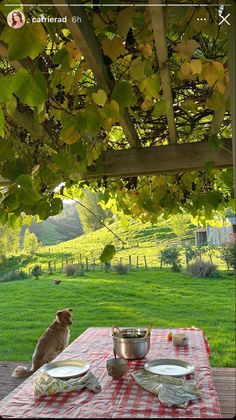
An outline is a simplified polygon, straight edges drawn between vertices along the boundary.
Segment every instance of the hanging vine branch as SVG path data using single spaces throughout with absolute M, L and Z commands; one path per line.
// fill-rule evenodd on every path
M 65 198 L 72 200 L 79 205 L 85 209 L 92 214 L 97 221 L 109 231 L 121 242 L 125 245 L 126 244 L 113 230 L 97 217 L 97 215 L 90 209 L 85 205 L 78 200 L 73 198 L 69 196 L 64 194 L 59 194 L 61 195 Z

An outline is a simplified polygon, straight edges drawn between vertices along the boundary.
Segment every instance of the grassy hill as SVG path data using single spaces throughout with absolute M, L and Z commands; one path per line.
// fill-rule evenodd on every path
M 35 233 L 38 239 L 42 244 L 44 246 L 55 244 L 66 241 L 79 236 L 83 234 L 83 230 L 78 212 L 75 203 L 71 203 L 63 202 L 63 210 L 60 214 L 53 216 L 49 217 L 47 220 L 37 223 L 33 220 L 29 228 L 31 232 Z M 21 230 L 20 239 L 20 243 L 23 248 L 23 242 L 25 230 L 28 226 L 24 225 Z
M 45 261 L 51 260 L 60 263 L 63 259 L 74 260 L 75 263 L 81 260 L 85 263 L 87 257 L 89 264 L 95 263 L 100 265 L 99 257 L 105 245 L 111 243 L 115 245 L 117 252 L 113 260 L 113 264 L 120 262 L 121 257 L 123 263 L 128 263 L 130 254 L 135 266 L 137 262 L 137 255 L 139 258 L 139 265 L 144 267 L 144 255 L 149 266 L 155 266 L 159 265 L 160 250 L 167 244 L 178 244 L 179 240 L 173 232 L 171 228 L 167 226 L 167 222 L 163 220 L 158 223 L 155 227 L 149 223 L 144 224 L 138 221 L 131 220 L 127 227 L 122 227 L 120 220 L 108 226 L 115 233 L 116 237 L 105 227 L 96 231 L 81 236 L 75 239 L 58 244 L 53 246 L 41 248 L 40 253 L 38 254 L 41 264 L 45 264 Z M 184 239 L 194 244 L 194 232 L 195 226 L 189 226 L 189 232 Z M 119 237 L 123 242 L 118 239 Z
M 41 264 L 43 269 L 47 269 L 49 260 L 53 266 L 56 265 L 56 269 L 62 271 L 62 261 L 65 267 L 66 262 L 77 264 L 81 262 L 85 264 L 87 260 L 90 267 L 95 264 L 95 268 L 100 268 L 100 262 L 99 257 L 105 245 L 111 243 L 115 245 L 117 252 L 111 263 L 114 265 L 120 262 L 127 264 L 131 261 L 133 267 L 137 267 L 137 261 L 139 267 L 145 267 L 145 263 L 148 267 L 159 267 L 161 250 L 168 246 L 174 246 L 185 243 L 195 245 L 194 232 L 196 228 L 194 225 L 189 225 L 187 234 L 184 237 L 178 238 L 173 231 L 166 220 L 160 220 L 156 226 L 149 223 L 143 223 L 137 220 L 131 220 L 127 226 L 122 226 L 121 222 L 117 221 L 108 226 L 117 236 L 104 227 L 94 232 L 84 234 L 74 239 L 59 243 L 55 245 L 41 247 L 36 256 L 31 256 L 22 254 L 11 258 L 3 265 L 0 268 L 0 273 L 3 274 L 14 269 L 21 268 L 28 271 L 35 264 Z M 219 252 L 213 250 L 212 254 L 213 260 L 222 270 L 226 268 L 220 258 Z M 183 250 L 181 258 L 183 266 L 185 265 L 185 256 Z M 209 256 L 207 253 L 204 257 L 209 262 Z M 50 235 L 50 229 L 46 234 Z M 119 238 L 123 241 L 122 243 Z

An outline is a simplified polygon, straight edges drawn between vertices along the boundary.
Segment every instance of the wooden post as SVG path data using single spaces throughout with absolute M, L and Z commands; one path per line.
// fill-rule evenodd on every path
M 189 266 L 189 263 L 187 251 L 186 251 L 185 255 L 186 261 L 186 267 L 188 270 Z
M 139 256 L 137 256 L 136 267 L 138 270 L 139 266 Z
M 86 271 L 90 270 L 89 269 L 88 264 L 88 258 L 86 256 Z
M 144 258 L 145 268 L 148 269 L 147 265 L 146 256 L 144 256 Z
M 132 267 L 132 258 L 130 254 L 129 256 L 129 264 L 130 270 Z

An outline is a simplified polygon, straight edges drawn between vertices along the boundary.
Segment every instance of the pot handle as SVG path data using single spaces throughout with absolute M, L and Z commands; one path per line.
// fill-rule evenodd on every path
M 153 327 L 153 325 L 154 324 L 150 323 L 147 328 L 146 333 L 144 337 L 145 338 L 147 338 L 151 331 Z
M 120 335 L 121 333 L 120 329 L 116 326 L 114 324 L 112 327 L 112 334 L 115 335 Z M 118 331 L 115 331 L 116 330 Z

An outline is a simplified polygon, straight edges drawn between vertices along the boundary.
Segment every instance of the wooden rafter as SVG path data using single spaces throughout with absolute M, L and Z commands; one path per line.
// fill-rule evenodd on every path
M 160 6 L 152 6 L 154 7 L 149 7 L 153 30 L 156 52 L 158 60 L 160 71 L 160 76 L 162 84 L 163 94 L 165 100 L 168 106 L 167 117 L 169 133 L 170 140 L 171 144 L 176 142 L 176 130 L 174 117 L 173 104 L 173 98 L 171 86 L 171 82 L 170 71 L 168 65 L 168 52 L 167 45 L 165 24 L 164 15 L 164 7 Z M 156 4 L 162 4 L 162 0 L 149 0 L 149 5 Z
M 163 146 L 144 148 L 103 152 L 100 158 L 97 162 L 97 167 L 88 171 L 88 176 L 92 177 L 96 177 L 104 175 L 110 177 L 120 177 L 146 175 L 164 174 L 182 172 L 188 172 L 196 170 L 204 170 L 206 163 L 211 163 L 212 168 L 221 168 L 232 167 L 233 163 L 232 154 L 232 141 L 230 139 L 222 142 L 222 147 L 217 151 L 213 151 L 209 146 L 208 141 L 180 144 L 174 144 Z
M 67 17 L 67 25 L 78 47 L 81 51 L 90 67 L 97 81 L 103 90 L 108 94 L 111 92 L 114 87 L 114 83 L 104 62 L 101 48 L 94 32 L 92 26 L 87 17 L 86 13 L 82 7 L 67 5 L 65 0 L 61 0 L 61 5 L 58 5 L 58 0 L 53 0 L 59 13 L 63 17 Z M 128 112 L 127 108 L 120 118 L 120 122 L 128 142 L 133 146 L 139 147 L 141 144 L 138 135 Z M 73 23 L 72 17 L 76 15 L 81 18 L 81 22 Z M 76 4 L 78 0 L 74 0 L 69 3 L 72 4 Z

